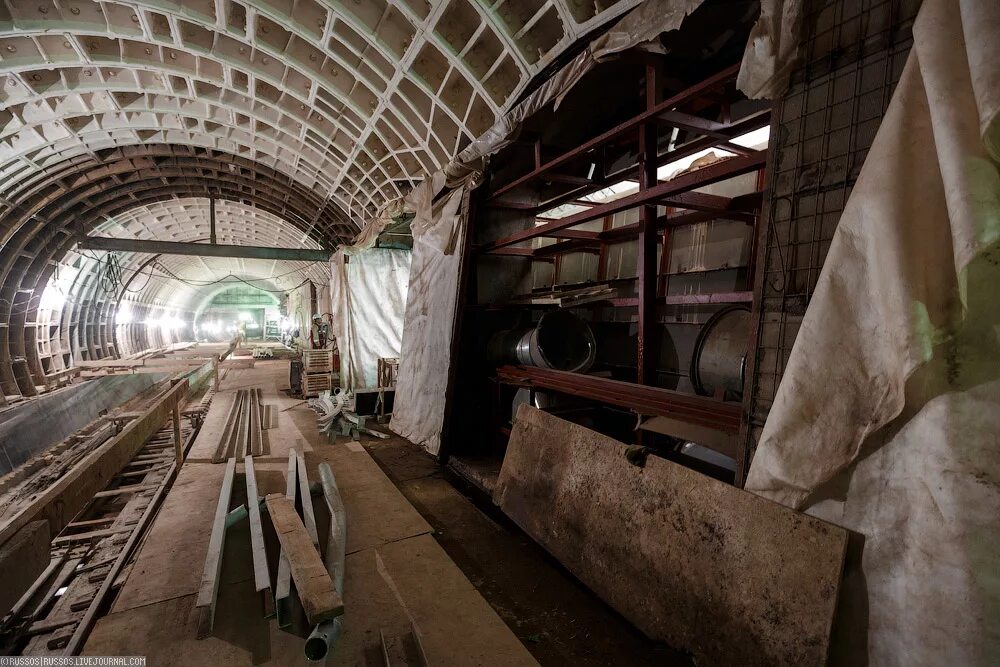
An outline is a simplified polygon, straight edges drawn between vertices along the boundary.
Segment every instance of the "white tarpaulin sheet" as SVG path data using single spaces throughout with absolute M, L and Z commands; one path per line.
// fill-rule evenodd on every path
M 752 99 L 765 98 L 776 99 L 787 89 L 791 73 L 797 63 L 801 37 L 803 0 L 762 0 L 760 17 L 751 32 L 741 65 L 737 83 L 739 89 Z
M 452 360 L 451 349 L 454 333 L 467 220 L 468 186 L 464 185 L 448 193 L 432 205 L 433 187 L 430 181 L 425 181 L 407 198 L 415 203 L 416 215 L 411 224 L 414 240 L 405 322 L 393 411 L 390 427 L 394 432 L 424 447 L 435 456 L 440 448 L 448 384 Z
M 745 488 L 860 532 L 865 537 L 860 577 L 846 583 L 843 605 L 851 619 L 867 618 L 867 635 L 853 637 L 871 665 L 995 665 L 1000 651 L 1000 394 L 1000 98 L 1000 3 L 995 0 L 925 0 L 914 26 L 914 44 L 906 66 L 840 222 L 766 423 Z M 845 659 L 849 664 L 866 664 L 856 655 Z
M 451 178 L 464 177 L 485 156 L 495 153 L 507 145 L 517 134 L 522 122 L 553 101 L 557 104 L 595 65 L 633 47 L 645 46 L 661 34 L 679 28 L 684 18 L 700 6 L 703 0 L 645 0 L 603 34 L 592 41 L 585 50 L 540 85 L 537 89 L 499 118 L 495 124 L 467 146 L 444 170 Z M 656 45 L 651 48 L 663 48 Z
M 410 259 L 410 251 L 369 248 L 362 250 L 340 250 L 331 259 L 332 278 L 331 283 L 333 332 L 336 336 L 341 359 L 341 386 L 351 389 L 377 386 L 377 362 L 380 357 L 400 357 L 403 326 L 403 315 L 406 302 Z

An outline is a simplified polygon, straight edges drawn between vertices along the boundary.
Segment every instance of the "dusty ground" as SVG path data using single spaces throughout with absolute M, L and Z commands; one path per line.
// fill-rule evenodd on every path
M 482 498 L 475 498 L 458 490 L 458 481 L 420 448 L 399 437 L 385 441 L 364 443 L 372 457 L 435 531 L 434 538 L 542 665 L 693 665 L 689 656 L 649 640 L 577 581 L 535 543 Z

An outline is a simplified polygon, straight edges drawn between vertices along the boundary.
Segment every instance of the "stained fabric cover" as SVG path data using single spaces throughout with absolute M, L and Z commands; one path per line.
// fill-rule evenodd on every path
M 803 0 L 761 0 L 761 16 L 752 29 L 744 55 L 737 81 L 738 88 L 751 99 L 767 98 L 775 99 L 781 96 L 788 87 L 790 75 L 798 61 L 801 38 Z
M 481 158 L 497 152 L 510 143 L 518 134 L 522 122 L 552 102 L 557 103 L 597 64 L 633 47 L 643 47 L 663 33 L 679 28 L 684 18 L 700 6 L 704 0 L 646 0 L 611 27 L 607 32 L 596 38 L 578 55 L 540 85 L 537 89 L 499 118 L 496 123 L 470 144 L 444 168 L 450 179 L 465 176 L 469 170 L 479 168 Z
M 898 86 L 845 209 L 762 434 L 745 488 L 860 532 L 865 539 L 860 572 L 849 574 L 843 594 L 844 621 L 857 624 L 837 657 L 850 664 L 895 665 L 986 665 L 1000 655 L 1000 574 L 995 563 L 1000 549 L 1000 178 L 997 134 L 1000 102 L 1000 4 L 993 0 L 926 0 L 914 25 L 914 44 Z
M 341 386 L 350 389 L 377 386 L 377 364 L 380 357 L 398 358 L 400 354 L 410 261 L 410 251 L 375 248 L 356 249 L 346 248 L 338 251 L 331 259 L 332 332 L 336 336 L 341 358 Z
M 392 430 L 436 455 L 440 449 L 449 376 L 452 362 L 452 348 L 467 225 L 469 184 L 462 185 L 432 204 L 434 185 L 427 180 L 408 197 L 414 204 L 416 215 L 411 224 L 414 240 L 402 346 L 393 413 L 390 425 Z

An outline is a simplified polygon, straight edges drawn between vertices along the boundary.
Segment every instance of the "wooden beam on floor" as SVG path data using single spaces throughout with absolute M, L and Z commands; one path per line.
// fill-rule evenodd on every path
M 271 494 L 266 497 L 267 507 L 280 542 L 288 560 L 291 574 L 308 620 L 311 626 L 335 618 L 344 613 L 344 603 L 335 590 L 334 584 L 321 559 L 318 551 L 314 545 L 308 532 L 290 500 L 282 494 Z

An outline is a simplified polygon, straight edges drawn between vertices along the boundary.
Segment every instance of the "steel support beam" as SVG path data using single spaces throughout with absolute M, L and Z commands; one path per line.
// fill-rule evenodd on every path
M 176 242 L 98 237 L 85 237 L 79 242 L 78 249 L 94 250 L 215 257 L 226 257 L 271 260 L 284 260 L 314 262 L 328 262 L 333 251 L 325 250 L 208 244 L 202 243 Z
M 639 250 L 637 270 L 638 315 L 637 356 L 637 380 L 640 385 L 655 384 L 655 363 L 657 358 L 658 324 L 655 320 L 655 308 L 657 281 L 657 250 L 658 240 L 656 199 L 647 199 L 640 209 L 639 230 Z M 651 120 L 639 125 L 639 194 L 644 196 L 657 182 L 657 124 Z M 647 112 L 655 108 L 657 99 L 657 72 L 654 64 L 646 64 L 645 99 Z
M 741 404 L 736 402 L 725 402 L 712 398 L 659 388 L 634 384 L 596 376 L 524 366 L 504 366 L 497 369 L 497 377 L 502 383 L 550 390 L 632 410 L 640 415 L 669 417 L 689 423 L 717 429 L 729 433 L 735 433 L 740 429 Z
M 543 225 L 530 228 L 486 244 L 480 247 L 480 252 L 487 252 L 534 238 L 551 234 L 589 221 L 652 202 L 662 202 L 673 195 L 682 193 L 762 168 L 766 160 L 766 152 L 761 152 L 753 155 L 732 157 L 692 172 L 680 175 L 669 181 L 659 183 L 643 191 L 592 208 Z M 716 212 L 710 212 L 708 220 L 712 217 L 722 217 Z

